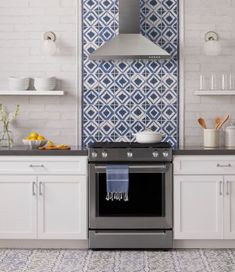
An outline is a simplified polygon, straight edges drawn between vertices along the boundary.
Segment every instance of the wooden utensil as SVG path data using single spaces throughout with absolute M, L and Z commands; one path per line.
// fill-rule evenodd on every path
M 47 146 L 39 147 L 40 150 L 70 150 L 71 148 L 70 146 L 65 144 L 60 144 L 62 145 Z
M 217 126 L 222 122 L 222 118 L 220 117 L 216 117 L 215 119 L 214 128 L 217 129 Z
M 199 125 L 204 129 L 208 128 L 206 127 L 206 123 L 204 119 L 203 118 L 199 118 L 198 121 Z
M 222 121 L 220 122 L 216 128 L 216 129 L 220 129 L 223 125 L 229 118 L 229 115 L 226 115 Z

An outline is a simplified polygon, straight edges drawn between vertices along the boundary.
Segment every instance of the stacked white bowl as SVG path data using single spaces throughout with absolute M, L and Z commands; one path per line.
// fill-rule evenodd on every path
M 35 89 L 40 91 L 47 90 L 55 90 L 57 81 L 56 77 L 38 77 L 34 79 L 34 85 Z
M 23 78 L 19 77 L 9 77 L 8 79 L 9 85 L 9 89 L 13 91 L 16 90 L 27 90 L 29 88 L 30 78 L 22 77 Z

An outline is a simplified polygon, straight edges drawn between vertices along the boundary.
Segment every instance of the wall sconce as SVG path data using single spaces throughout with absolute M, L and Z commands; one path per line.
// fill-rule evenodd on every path
M 219 37 L 217 33 L 212 31 L 210 31 L 205 34 L 205 38 L 204 51 L 205 55 L 212 56 L 216 56 L 220 55 L 222 49 L 221 47 L 221 43 L 219 41 Z
M 46 55 L 51 55 L 49 56 L 55 55 L 57 50 L 56 43 L 55 44 L 56 40 L 56 35 L 55 33 L 50 31 L 51 32 L 45 32 L 43 35 L 44 42 L 43 43 L 43 50 Z

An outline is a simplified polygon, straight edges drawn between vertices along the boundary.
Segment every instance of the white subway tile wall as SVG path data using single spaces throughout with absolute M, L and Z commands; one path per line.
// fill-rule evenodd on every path
M 61 79 L 61 88 L 67 92 L 66 97 L 20 97 L 0 96 L 0 102 L 6 105 L 12 111 L 18 102 L 21 106 L 21 114 L 13 127 L 14 134 L 17 142 L 20 143 L 22 137 L 32 130 L 37 130 L 53 140 L 60 142 L 67 142 L 74 145 L 76 141 L 76 105 L 77 101 L 76 95 L 76 0 L 0 0 L 0 91 L 8 88 L 7 76 L 49 76 L 54 75 Z M 185 144 L 190 145 L 202 144 L 202 132 L 198 127 L 196 120 L 200 116 L 205 117 L 211 127 L 214 116 L 229 113 L 235 122 L 235 97 L 198 97 L 193 94 L 199 87 L 199 77 L 201 73 L 208 74 L 212 72 L 220 73 L 232 71 L 235 75 L 235 0 L 186 0 L 185 5 Z M 207 57 L 203 53 L 204 34 L 210 30 L 218 31 L 222 44 L 222 55 L 217 57 Z M 59 50 L 58 56 L 46 57 L 41 53 L 42 33 L 49 30 L 56 32 Z
M 77 102 L 76 79 L 76 57 L 77 35 L 76 31 L 77 19 L 76 12 L 77 0 L 0 0 L 0 90 L 4 90 L 8 89 L 8 76 L 24 76 L 33 78 L 40 76 L 55 76 L 60 79 L 58 87 L 66 92 L 65 97 L 36 97 L 0 96 L 0 104 L 6 105 L 9 110 L 13 110 L 16 104 L 20 104 L 21 108 L 20 115 L 17 120 L 12 126 L 16 143 L 20 144 L 22 138 L 31 131 L 37 131 L 43 134 L 48 138 L 56 142 L 64 142 L 72 145 L 76 143 L 77 136 L 76 131 L 77 120 L 76 111 Z M 56 33 L 59 51 L 56 56 L 45 56 L 41 50 L 42 42 L 42 34 L 47 31 L 52 31 Z
M 201 116 L 206 118 L 209 127 L 213 127 L 213 119 L 218 115 L 224 115 L 228 113 L 231 115 L 231 119 L 235 122 L 235 97 L 230 96 L 228 97 L 223 96 L 215 97 L 199 97 L 194 95 L 194 91 L 199 90 L 199 80 L 200 74 L 204 74 L 208 77 L 210 73 L 216 73 L 218 78 L 224 73 L 235 73 L 235 13 L 235 0 L 186 0 L 185 3 L 185 85 L 185 145 L 195 145 L 202 144 L 202 132 L 197 123 L 197 118 Z M 221 56 L 212 57 L 206 56 L 203 52 L 204 34 L 210 30 L 218 32 L 222 45 L 222 52 Z

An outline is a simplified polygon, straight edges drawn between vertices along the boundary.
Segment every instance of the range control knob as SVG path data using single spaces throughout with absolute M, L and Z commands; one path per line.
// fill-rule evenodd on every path
M 108 155 L 106 151 L 103 151 L 102 153 L 102 157 L 105 158 L 107 158 Z
M 154 151 L 152 154 L 154 158 L 157 158 L 159 155 L 157 151 Z
M 130 158 L 134 157 L 133 156 L 133 153 L 130 151 L 127 152 L 127 157 Z
M 95 158 L 98 156 L 97 152 L 93 151 L 91 154 L 92 157 Z
M 165 158 L 169 156 L 169 152 L 168 151 L 164 151 L 163 153 L 163 157 L 165 157 Z

